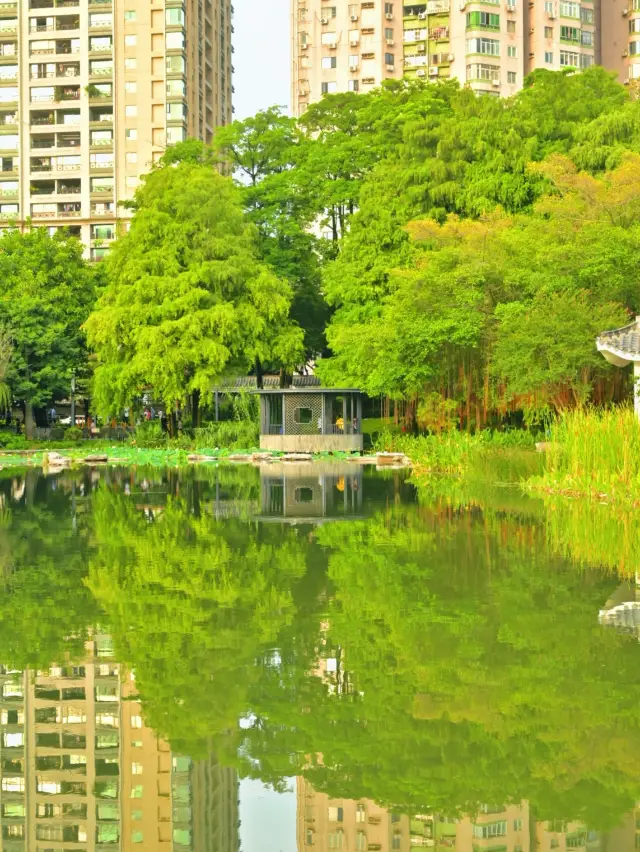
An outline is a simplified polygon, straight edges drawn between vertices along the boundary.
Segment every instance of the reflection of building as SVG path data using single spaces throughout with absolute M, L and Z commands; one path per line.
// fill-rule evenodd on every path
M 319 849 L 366 850 L 400 850 L 406 852 L 412 847 L 410 823 L 408 817 L 392 813 L 369 800 L 333 799 L 323 793 L 317 792 L 302 778 L 297 778 L 297 840 L 298 852 L 302 852 L 312 846 Z
M 275 463 L 260 467 L 262 518 L 272 517 L 284 519 L 292 522 L 356 516 L 362 508 L 362 468 L 354 463 L 343 464 L 318 462 L 313 464 Z
M 622 632 L 634 634 L 640 639 L 640 597 L 639 593 L 640 587 L 636 581 L 624 581 L 604 605 L 599 614 L 599 622 L 604 625 L 614 627 Z
M 315 847 L 322 850 L 378 850 L 382 852 L 420 848 L 452 849 L 458 852 L 544 852 L 578 850 L 585 852 L 633 852 L 640 846 L 636 845 L 636 820 L 630 815 L 619 828 L 604 834 L 589 829 L 583 822 L 536 822 L 527 803 L 483 807 L 477 815 L 454 818 L 438 814 L 407 816 L 394 813 L 377 805 L 370 800 L 336 799 L 315 791 L 303 778 L 297 778 L 297 847 L 299 852 Z
M 101 852 L 115 849 L 154 852 L 180 850 L 196 852 L 238 852 L 237 780 L 234 772 L 219 767 L 213 758 L 194 765 L 190 759 L 172 754 L 168 745 L 144 725 L 131 675 L 125 676 L 113 658 L 111 638 L 98 635 L 87 645 L 88 656 L 82 663 L 57 666 L 38 672 L 12 672 L 2 669 L 0 707 L 2 732 L 0 818 L 3 850 L 46 852 Z

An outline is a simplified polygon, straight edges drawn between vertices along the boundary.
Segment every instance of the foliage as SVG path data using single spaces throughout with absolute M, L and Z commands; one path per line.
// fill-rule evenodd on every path
M 545 454 L 545 470 L 542 477 L 529 481 L 530 487 L 574 495 L 581 495 L 616 503 L 631 503 L 636 506 L 640 497 L 640 425 L 633 409 L 629 406 L 603 410 L 581 407 L 564 414 L 551 423 L 549 430 L 550 441 Z
M 81 428 L 76 426 L 70 426 L 65 430 L 64 435 L 64 441 L 77 441 L 82 440 L 83 436 L 83 432 Z
M 0 328 L 0 411 L 6 411 L 10 410 L 12 400 L 11 391 L 6 381 L 9 369 L 13 347 L 10 335 L 6 329 Z
M 236 449 L 255 448 L 259 446 L 259 430 L 257 425 L 252 421 L 235 420 L 231 421 L 223 421 L 216 423 L 211 423 L 200 429 L 195 430 L 195 447 L 199 449 L 224 447 L 230 449 Z
M 82 246 L 76 239 L 57 234 L 52 238 L 40 227 L 24 233 L 14 230 L 5 231 L 0 240 L 0 274 L 3 284 L 0 300 L 0 328 L 10 335 L 12 351 L 5 378 L 15 400 L 25 404 L 27 434 L 31 437 L 33 426 L 33 410 L 67 394 L 73 369 L 81 367 L 86 359 L 85 339 L 81 327 L 89 312 L 94 296 L 94 280 L 100 273 L 91 269 L 82 258 Z
M 138 424 L 136 428 L 134 437 L 132 439 L 132 443 L 141 448 L 155 448 L 162 447 L 167 445 L 168 437 L 162 430 L 160 422 L 156 421 L 144 421 Z
M 210 397 L 211 388 L 227 371 L 246 372 L 258 361 L 273 360 L 292 367 L 301 355 L 302 332 L 288 317 L 292 289 L 256 257 L 255 230 L 243 217 L 238 190 L 209 164 L 194 158 L 193 144 L 187 142 L 186 159 L 179 160 L 179 145 L 148 175 L 134 197 L 135 212 L 130 231 L 115 243 L 109 259 L 109 283 L 85 327 L 99 362 L 94 376 L 97 407 L 104 415 L 127 407 L 149 384 L 157 397 L 170 409 L 174 402 L 195 394 L 197 399 Z

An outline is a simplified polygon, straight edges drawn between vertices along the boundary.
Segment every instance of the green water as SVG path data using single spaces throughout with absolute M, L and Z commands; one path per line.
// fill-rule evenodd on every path
M 310 848 L 401 850 L 428 847 L 510 852 L 573 848 L 625 852 L 636 849 L 636 808 L 640 795 L 640 619 L 635 609 L 638 524 L 633 514 L 615 514 L 609 507 L 531 498 L 503 479 L 433 480 L 417 488 L 404 474 L 346 465 L 330 466 L 164 470 L 87 469 L 44 478 L 37 470 L 0 472 L 0 637 L 2 734 L 0 816 L 3 850 L 191 849 L 205 852 L 295 852 Z

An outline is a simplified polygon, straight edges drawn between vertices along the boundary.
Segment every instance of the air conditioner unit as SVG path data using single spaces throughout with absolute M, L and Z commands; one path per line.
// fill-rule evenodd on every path
M 358 15 L 356 14 L 352 14 L 351 16 L 351 20 L 352 22 L 356 22 L 358 19 Z
M 305 44 L 301 44 L 300 47 L 301 50 L 307 50 L 309 46 L 308 44 L 304 43 Z
M 417 47 L 417 52 L 420 53 L 425 53 L 426 51 L 426 45 L 424 44 L 419 44 Z
M 556 19 L 556 15 L 555 12 L 549 12 L 548 15 L 549 20 L 554 20 Z
M 622 56 L 625 57 L 629 56 L 628 55 L 628 50 L 626 49 L 622 52 Z
M 321 23 L 322 25 L 326 25 L 329 23 L 329 19 L 325 17 L 321 18 Z
M 421 20 L 426 20 L 427 16 L 427 13 L 425 12 L 422 12 L 418 13 L 418 18 Z
M 332 42 L 328 44 L 329 49 L 331 50 L 335 50 L 337 48 L 337 44 L 336 42 Z
M 507 3 L 506 6 L 506 11 L 508 12 L 512 12 L 512 13 L 516 11 L 516 7 L 515 5 L 511 3 Z
M 498 87 L 500 86 L 500 82 L 501 81 L 493 79 L 495 80 L 492 80 L 492 84 L 494 87 Z
M 350 42 L 350 46 L 354 47 L 358 46 L 359 42 L 359 40 L 357 39 L 351 39 Z
M 466 9 L 466 5 L 468 5 L 464 2 L 461 2 L 459 5 L 459 9 L 460 11 L 464 11 Z
M 429 76 L 438 76 L 439 71 L 437 67 L 430 67 L 429 70 Z
M 628 14 L 628 8 L 627 10 L 626 8 L 622 10 L 622 14 L 625 18 Z
M 392 20 L 393 18 L 393 14 L 391 13 L 387 13 L 386 12 L 385 17 L 388 20 Z
M 454 61 L 455 57 L 455 55 L 451 53 L 447 55 L 447 60 L 450 62 Z
M 395 65 L 388 64 L 385 66 L 387 71 L 391 71 L 389 72 L 395 71 Z
M 623 80 L 624 85 L 629 85 L 630 81 L 630 78 L 628 77 L 626 78 Z
M 349 68 L 350 72 L 354 73 L 358 71 L 359 67 L 359 63 L 356 62 L 356 63 L 350 65 Z
M 415 76 L 422 77 L 426 76 L 426 71 L 423 69 L 418 69 Z
M 395 43 L 393 39 L 387 39 L 386 41 L 386 45 L 389 46 L 394 46 Z

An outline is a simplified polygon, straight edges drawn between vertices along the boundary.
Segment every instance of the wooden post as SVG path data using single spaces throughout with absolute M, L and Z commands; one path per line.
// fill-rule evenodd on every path
M 346 435 L 347 433 L 347 398 L 346 393 L 343 396 L 343 434 Z
M 362 397 L 360 393 L 357 396 L 357 413 L 358 433 L 362 435 Z

